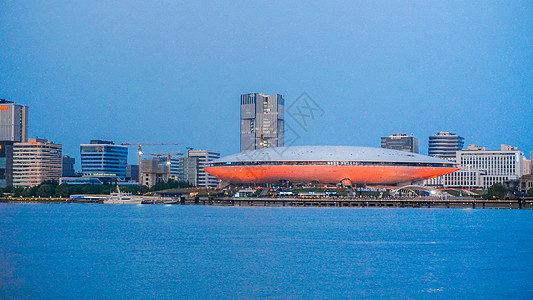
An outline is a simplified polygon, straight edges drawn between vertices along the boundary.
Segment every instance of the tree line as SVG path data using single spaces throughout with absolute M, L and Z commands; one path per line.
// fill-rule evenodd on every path
M 494 199 L 503 200 L 507 198 L 509 192 L 510 192 L 507 186 L 501 183 L 497 183 L 487 188 L 487 193 L 483 195 L 484 200 L 485 199 Z M 528 197 L 533 197 L 533 188 L 530 188 L 527 192 L 525 196 Z
M 70 195 L 81 194 L 109 194 L 117 190 L 117 185 L 105 183 L 101 185 L 89 184 L 84 184 L 80 185 L 76 184 L 60 184 L 55 181 L 50 181 L 48 182 L 43 182 L 37 186 L 24 188 L 20 187 L 8 187 L 0 188 L 0 196 L 25 197 L 69 197 Z M 136 194 L 145 194 L 149 192 L 159 191 L 168 189 L 193 187 L 187 182 L 171 180 L 167 182 L 160 182 L 149 188 L 145 186 L 134 185 L 120 186 L 121 192 Z

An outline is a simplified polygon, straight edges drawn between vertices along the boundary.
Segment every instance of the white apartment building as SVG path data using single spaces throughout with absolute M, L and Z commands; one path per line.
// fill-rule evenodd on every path
M 512 180 L 519 180 L 524 173 L 524 154 L 515 147 L 502 144 L 500 150 L 488 150 L 484 147 L 471 145 L 465 150 L 456 151 L 456 162 L 460 163 L 461 170 L 455 172 L 450 174 L 426 180 L 424 185 L 435 186 L 467 188 L 487 188 L 496 183 L 502 183 Z

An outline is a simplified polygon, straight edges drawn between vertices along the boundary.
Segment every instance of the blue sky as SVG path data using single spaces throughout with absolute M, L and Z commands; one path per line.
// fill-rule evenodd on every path
M 439 131 L 453 131 L 465 137 L 465 144 L 476 144 L 498 149 L 501 143 L 514 145 L 527 154 L 533 150 L 533 1 L 337 1 L 330 3 L 319 1 L 29 1 L 0 1 L 0 97 L 30 106 L 30 136 L 44 137 L 64 145 L 64 153 L 79 158 L 79 145 L 95 138 L 124 142 L 181 142 L 191 147 L 221 151 L 223 155 L 239 152 L 239 112 L 240 94 L 252 92 L 284 94 L 288 105 L 305 90 L 324 111 L 323 116 L 310 121 L 305 130 L 299 128 L 297 145 L 316 144 L 380 146 L 380 137 L 398 132 L 412 133 L 420 139 L 421 153 L 427 153 L 427 137 Z M 165 151 L 171 149 L 155 148 L 151 151 Z

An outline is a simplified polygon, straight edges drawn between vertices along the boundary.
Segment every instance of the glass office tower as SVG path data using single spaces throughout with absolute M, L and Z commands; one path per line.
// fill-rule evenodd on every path
M 84 144 L 80 145 L 81 157 L 81 162 L 82 172 L 84 177 L 118 177 L 124 181 L 126 177 L 128 150 L 127 146 L 115 145 L 112 141 L 91 140 L 90 144 Z

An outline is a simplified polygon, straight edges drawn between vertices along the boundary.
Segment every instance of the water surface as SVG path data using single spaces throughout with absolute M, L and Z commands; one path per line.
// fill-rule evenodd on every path
M 135 298 L 278 298 L 372 298 L 376 297 L 415 298 L 483 297 L 488 298 L 533 298 L 533 210 L 521 210 L 298 208 L 280 208 L 132 205 L 115 206 L 92 204 L 0 204 L 0 298 L 54 299 Z

